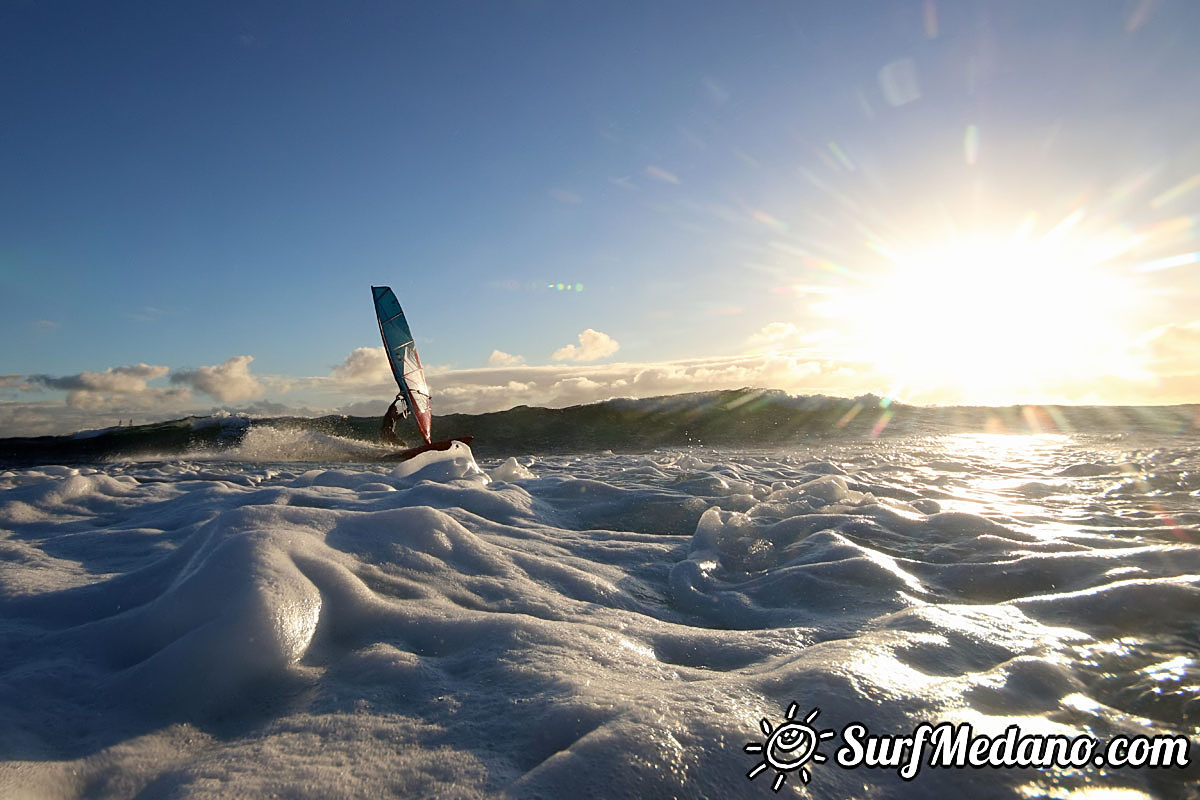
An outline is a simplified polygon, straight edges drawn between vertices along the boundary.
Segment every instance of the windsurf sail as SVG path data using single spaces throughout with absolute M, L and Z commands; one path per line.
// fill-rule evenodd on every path
M 430 392 L 408 323 L 399 302 L 390 287 L 373 286 L 372 290 L 381 335 L 394 377 L 415 419 L 418 429 L 426 444 L 431 443 L 431 415 Z

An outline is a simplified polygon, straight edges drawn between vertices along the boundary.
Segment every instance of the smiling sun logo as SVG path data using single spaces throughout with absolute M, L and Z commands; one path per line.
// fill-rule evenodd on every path
M 819 708 L 814 707 L 801 723 L 794 721 L 798 705 L 794 702 L 788 706 L 784 721 L 776 728 L 764 717 L 760 722 L 760 727 L 766 738 L 763 742 L 752 742 L 745 745 L 744 752 L 762 754 L 763 760 L 754 766 L 746 775 L 751 780 L 769 767 L 775 769 L 776 777 L 772 786 L 773 791 L 778 792 L 785 782 L 788 773 L 798 770 L 802 783 L 807 784 L 812 777 L 806 765 L 809 761 L 820 763 L 828 759 L 817 750 L 821 741 L 836 735 L 835 730 L 825 730 L 818 733 L 810 724 L 816 719 L 820 712 Z

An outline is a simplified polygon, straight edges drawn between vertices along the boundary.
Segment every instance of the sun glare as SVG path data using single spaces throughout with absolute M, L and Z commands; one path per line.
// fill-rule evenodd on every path
M 1128 339 L 1120 323 L 1129 300 L 1121 281 L 1105 263 L 1129 246 L 1099 238 L 1080 243 L 1059 229 L 1044 237 L 979 235 L 953 239 L 917 251 L 889 255 L 891 270 L 871 288 L 861 333 L 867 358 L 897 382 L 898 394 L 932 402 L 960 402 L 978 404 L 1056 401 L 1055 387 L 1069 381 L 1122 371 L 1121 352 Z

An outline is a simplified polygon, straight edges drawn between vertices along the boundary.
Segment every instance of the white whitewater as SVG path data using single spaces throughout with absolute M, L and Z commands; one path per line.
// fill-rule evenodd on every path
M 397 465 L 269 461 L 281 449 L 265 429 L 222 460 L 168 460 L 0 471 L 0 796 L 24 798 L 443 797 L 930 797 L 1088 797 L 1101 789 L 1132 798 L 1187 796 L 1197 768 L 925 768 L 909 782 L 894 768 L 843 769 L 834 759 L 845 726 L 858 721 L 875 734 L 909 734 L 919 723 L 967 723 L 992 736 L 1015 724 L 1025 734 L 1196 736 L 1199 722 L 1200 466 L 1194 441 L 1050 436 L 960 436 L 820 445 L 790 452 L 677 451 L 506 459 L 479 465 L 465 444 Z M 797 721 L 819 707 L 813 728 L 837 731 L 805 769 L 746 776 L 763 757 L 744 751 L 781 723 L 794 702 Z

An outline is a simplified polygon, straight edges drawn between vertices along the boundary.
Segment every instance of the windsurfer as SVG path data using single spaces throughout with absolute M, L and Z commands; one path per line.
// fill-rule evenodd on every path
M 386 413 L 381 426 L 381 439 L 384 444 L 397 446 L 401 444 L 395 432 L 396 422 L 401 419 L 407 419 L 410 413 L 407 403 L 401 394 L 397 394 L 396 398 L 392 403 Z M 398 408 L 398 404 L 402 404 L 402 408 Z

